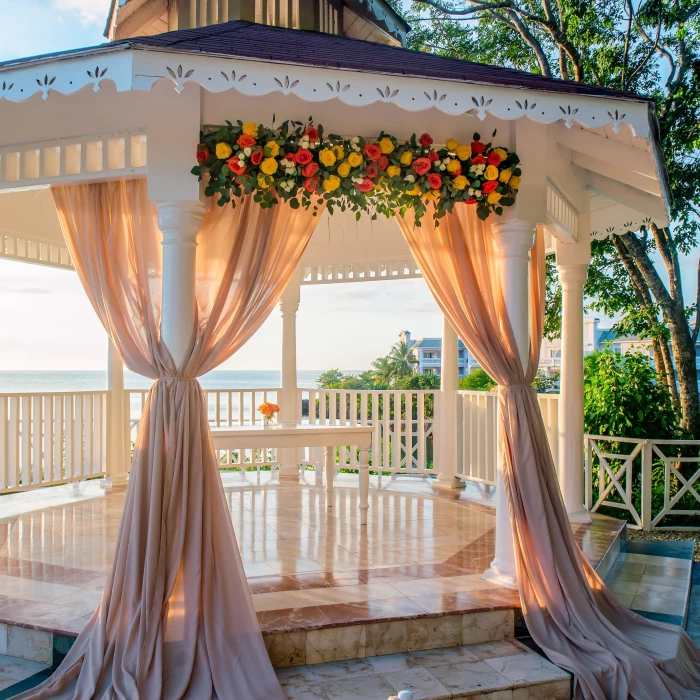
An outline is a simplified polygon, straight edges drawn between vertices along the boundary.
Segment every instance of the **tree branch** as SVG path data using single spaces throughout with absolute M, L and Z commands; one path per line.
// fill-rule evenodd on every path
M 697 286 L 696 291 L 695 314 L 695 325 L 691 336 L 693 344 L 696 343 L 700 334 L 700 259 L 699 257 L 696 278 L 696 284 Z

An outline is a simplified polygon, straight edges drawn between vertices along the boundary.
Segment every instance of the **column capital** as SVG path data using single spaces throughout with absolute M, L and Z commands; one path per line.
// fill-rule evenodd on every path
M 279 305 L 280 311 L 283 316 L 286 314 L 291 314 L 295 315 L 299 309 L 300 299 L 285 299 L 284 297 L 280 300 Z
M 587 278 L 589 263 L 568 263 L 566 264 L 557 264 L 557 269 L 561 283 L 563 288 L 569 288 L 573 289 L 582 288 Z
M 507 219 L 499 221 L 491 226 L 492 231 L 496 245 L 497 253 L 500 258 L 527 258 L 534 243 L 534 236 L 537 222 L 515 219 Z
M 158 214 L 157 220 L 158 226 L 163 234 L 163 245 L 196 245 L 196 237 L 202 227 L 204 216 L 207 210 L 206 205 L 199 201 L 174 200 L 170 201 L 160 201 L 155 204 Z

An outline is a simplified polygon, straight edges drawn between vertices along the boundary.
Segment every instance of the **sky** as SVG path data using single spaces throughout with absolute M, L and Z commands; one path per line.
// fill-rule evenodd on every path
M 401 330 L 410 330 L 414 337 L 441 336 L 442 317 L 424 282 L 419 279 L 409 280 L 303 287 L 298 319 L 298 369 L 319 370 L 335 367 L 347 370 L 365 370 L 374 359 L 387 353 Z M 74 273 L 29 264 L 0 260 L 0 370 L 98 370 L 106 367 L 106 337 Z M 0 0 L 0 61 L 102 43 L 109 0 Z M 279 312 L 275 311 L 255 336 L 232 358 L 221 367 L 226 369 L 279 369 L 281 353 L 281 324 Z M 697 254 L 684 263 L 686 280 L 693 280 Z M 687 299 L 693 299 L 695 289 L 687 289 Z

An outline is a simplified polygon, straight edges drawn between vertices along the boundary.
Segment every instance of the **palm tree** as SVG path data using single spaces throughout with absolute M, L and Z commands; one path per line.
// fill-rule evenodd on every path
M 405 341 L 401 341 L 393 346 L 387 358 L 391 368 L 391 375 L 393 379 L 397 379 L 410 376 L 414 374 L 414 367 L 418 361 L 413 354 Z
M 388 386 L 392 383 L 393 375 L 393 369 L 388 356 L 377 358 L 372 364 L 371 376 L 375 383 Z

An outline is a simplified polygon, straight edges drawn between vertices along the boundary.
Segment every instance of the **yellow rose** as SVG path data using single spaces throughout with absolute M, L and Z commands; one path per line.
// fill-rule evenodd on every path
M 337 168 L 337 172 L 339 176 L 344 178 L 349 176 L 351 168 L 348 162 L 341 162 Z
M 228 159 L 231 155 L 233 151 L 231 147 L 227 144 L 223 142 L 217 143 L 215 151 L 217 158 L 224 160 Z
M 269 187 L 269 183 L 267 180 L 266 176 L 262 174 L 259 174 L 257 180 L 258 187 L 261 189 L 265 189 Z
M 459 175 L 452 180 L 452 185 L 455 189 L 462 190 L 467 186 L 468 182 L 467 178 L 463 175 Z
M 336 156 L 331 148 L 323 148 L 319 153 L 319 159 L 322 164 L 328 167 L 334 165 L 336 161 Z
M 275 173 L 278 169 L 278 163 L 273 157 L 268 157 L 263 160 L 260 166 L 261 171 L 266 174 L 271 175 Z
M 251 122 L 247 122 L 242 125 L 242 131 L 244 134 L 256 137 L 258 136 L 258 124 Z
M 499 180 L 504 183 L 508 183 L 510 180 L 512 175 L 512 171 L 508 169 L 505 169 L 500 172 Z
M 459 142 L 455 139 L 451 138 L 447 140 L 446 145 L 447 149 L 451 152 L 455 153 L 457 149 L 459 146 Z
M 401 164 L 407 166 L 411 165 L 411 164 L 413 160 L 413 155 L 411 151 L 406 151 L 401 154 L 400 159 Z
M 276 142 L 272 141 L 265 144 L 265 155 L 268 155 L 274 157 L 278 156 L 280 152 L 280 147 Z
M 517 190 L 521 181 L 521 177 L 517 176 L 513 176 L 515 177 L 511 177 L 508 184 L 512 189 Z
M 387 174 L 389 177 L 393 177 L 398 176 L 402 173 L 400 167 L 394 165 L 390 165 L 387 169 Z
M 332 147 L 333 152 L 335 155 L 337 160 L 341 160 L 345 157 L 345 153 L 343 148 L 341 145 L 337 145 Z
M 460 161 L 456 159 L 452 159 L 447 165 L 446 168 L 448 172 L 454 172 L 460 169 L 461 167 Z
M 508 156 L 508 154 L 506 150 L 502 148 L 497 148 L 493 151 L 499 155 L 502 161 L 505 160 Z
M 458 146 L 455 152 L 458 158 L 463 161 L 467 160 L 471 157 L 472 151 L 471 146 L 462 144 Z
M 330 175 L 327 179 L 323 180 L 322 184 L 324 191 L 331 192 L 335 190 L 340 186 L 341 182 L 339 177 L 335 175 Z
M 348 162 L 351 167 L 355 168 L 362 164 L 363 160 L 362 156 L 356 152 L 352 152 L 348 157 Z
M 495 191 L 490 193 L 489 193 L 487 197 L 487 202 L 490 204 L 496 204 L 501 199 L 502 195 Z
M 493 165 L 488 165 L 485 170 L 484 174 L 485 180 L 497 180 L 499 176 L 499 172 L 497 167 Z
M 395 147 L 393 142 L 389 137 L 384 137 L 378 142 L 379 148 L 380 146 L 381 153 L 387 155 L 393 152 Z
M 427 192 L 426 192 L 424 196 L 424 198 L 428 201 L 434 201 L 438 200 L 440 196 L 440 192 L 437 190 L 431 190 Z
M 414 186 L 410 189 L 406 191 L 406 194 L 411 195 L 419 195 L 422 193 L 418 184 L 414 184 Z

